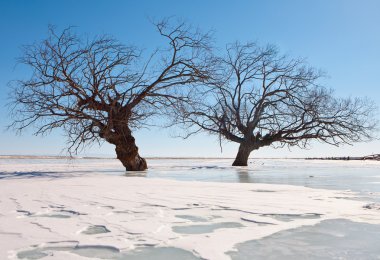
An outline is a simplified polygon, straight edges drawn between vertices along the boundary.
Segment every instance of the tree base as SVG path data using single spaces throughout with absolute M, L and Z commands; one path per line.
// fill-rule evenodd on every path
M 119 159 L 127 171 L 143 171 L 147 169 L 147 164 L 145 159 L 139 156 L 136 146 L 131 145 L 126 148 L 124 148 L 116 147 L 117 160 L 118 159 Z
M 239 147 L 239 150 L 236 157 L 234 162 L 233 162 L 232 166 L 248 166 L 248 159 L 250 154 L 252 150 L 248 145 L 241 144 Z
M 147 166 L 146 160 L 138 155 L 137 155 L 134 160 L 133 163 L 128 163 L 128 165 L 126 165 L 122 164 L 125 166 L 126 170 L 127 171 L 143 171 L 149 168 Z
M 241 161 L 237 161 L 235 160 L 232 165 L 233 166 L 248 166 L 248 162 L 247 161 L 243 162 Z

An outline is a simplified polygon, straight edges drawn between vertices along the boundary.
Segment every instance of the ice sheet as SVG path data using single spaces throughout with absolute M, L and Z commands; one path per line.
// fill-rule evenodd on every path
M 180 252 L 191 257 L 209 259 L 230 259 L 226 252 L 234 251 L 237 244 L 254 239 L 259 239 L 280 231 L 317 224 L 324 220 L 340 218 L 365 223 L 380 224 L 380 212 L 375 204 L 356 199 L 358 194 L 345 190 L 338 191 L 286 185 L 255 183 L 239 183 L 188 181 L 182 181 L 159 178 L 132 177 L 126 178 L 115 160 L 91 160 L 68 163 L 57 159 L 44 164 L 45 160 L 30 163 L 29 160 L 19 164 L 1 162 L 0 171 L 0 258 L 17 259 L 23 252 L 37 249 L 43 249 L 35 252 L 37 257 L 48 252 L 44 249 L 52 243 L 56 243 L 56 250 L 50 250 L 44 258 L 65 259 L 70 255 L 70 259 L 83 259 L 84 255 L 75 253 L 98 250 L 99 254 L 108 252 L 99 251 L 98 248 L 114 249 L 124 255 L 139 249 L 149 253 L 149 248 L 170 248 L 163 250 L 187 250 Z M 181 163 L 162 160 L 152 164 L 149 174 L 160 173 L 202 171 L 220 171 L 227 175 L 230 168 L 228 162 L 197 160 Z M 70 241 L 78 247 L 79 251 L 64 250 L 66 241 Z M 99 227 L 110 232 L 83 232 Z M 270 167 L 277 169 L 276 163 L 272 163 Z M 261 170 L 270 171 L 262 165 Z M 247 170 L 260 170 L 252 167 Z M 291 169 L 291 163 L 285 167 Z

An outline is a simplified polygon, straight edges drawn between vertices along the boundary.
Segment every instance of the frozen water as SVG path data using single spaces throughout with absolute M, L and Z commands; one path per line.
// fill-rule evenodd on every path
M 119 259 L 132 260 L 166 260 L 171 259 L 192 260 L 199 260 L 201 259 L 195 256 L 195 255 L 188 251 L 177 248 L 171 247 L 145 247 L 129 252 L 131 253 L 125 253 L 124 255 L 125 257 Z
M 39 217 L 44 217 L 57 218 L 61 218 L 66 219 L 64 218 L 68 218 L 72 217 L 70 215 L 62 214 L 58 214 L 52 213 L 54 214 L 47 214 L 35 215 Z
M 98 245 L 96 246 L 78 246 L 71 250 L 69 251 L 72 253 L 82 256 L 86 257 L 91 258 L 110 259 L 117 259 L 121 251 L 117 248 L 109 246 L 102 246 Z
M 212 160 L 178 160 L 177 165 L 171 167 L 177 160 L 150 160 L 151 168 L 142 176 L 151 177 L 170 178 L 184 180 L 227 182 L 252 183 L 287 184 L 314 188 L 318 188 L 338 190 L 349 190 L 357 192 L 366 197 L 374 201 L 380 202 L 380 196 L 372 193 L 380 193 L 380 162 L 374 161 L 329 161 L 285 159 L 250 159 L 249 167 L 231 167 L 232 159 L 216 159 Z M 209 167 L 194 167 L 191 165 L 196 164 L 207 164 Z M 168 169 L 164 169 L 165 163 L 168 164 Z M 272 192 L 267 190 L 262 190 L 262 192 Z
M 105 226 L 101 225 L 93 225 L 95 226 L 90 226 L 85 230 L 81 232 L 84 234 L 90 235 L 106 233 L 110 232 L 110 230 L 108 230 Z
M 339 190 L 351 190 L 360 193 L 375 201 L 380 202 L 380 196 L 371 196 L 375 193 L 380 193 L 380 162 L 374 161 L 340 161 L 281 159 L 250 159 L 249 167 L 231 167 L 232 159 L 148 159 L 149 169 L 141 173 L 129 173 L 125 176 L 132 177 L 167 178 L 180 180 L 197 181 L 255 183 L 288 184 L 316 188 Z M 85 174 L 107 174 L 124 175 L 125 173 L 120 162 L 114 159 L 76 159 L 72 160 L 60 159 L 0 159 L 0 179 L 11 178 L 40 178 L 44 177 L 59 178 Z
M 253 160 L 248 167 L 230 167 L 231 160 L 220 159 L 206 160 L 149 160 L 149 170 L 139 173 L 125 173 L 120 163 L 112 159 L 81 159 L 70 161 L 54 159 L 0 159 L 0 259 L 39 259 L 59 256 L 64 259 L 70 254 L 80 258 L 129 259 L 194 259 L 264 259 L 274 258 L 316 259 L 320 258 L 375 259 L 379 253 L 375 246 L 380 240 L 372 231 L 378 232 L 380 220 L 380 162 L 346 161 L 264 160 Z M 74 239 L 75 243 L 53 243 L 48 241 Z M 360 245 L 368 254 L 358 252 Z M 363 240 L 371 241 L 363 246 Z
M 41 259 L 47 256 L 54 256 L 58 252 L 62 252 L 62 251 L 77 255 L 91 259 L 95 258 L 98 259 L 121 260 L 165 260 L 170 259 L 193 260 L 197 260 L 201 259 L 197 257 L 190 252 L 178 248 L 170 247 L 145 247 L 126 252 L 122 252 L 117 248 L 109 246 L 97 245 L 89 245 L 85 246 L 65 247 L 39 247 L 34 249 L 22 251 L 17 254 L 18 259 L 34 260 Z
M 268 214 L 262 214 L 262 216 L 268 216 L 273 218 L 277 220 L 284 221 L 292 221 L 295 219 L 315 219 L 320 218 L 321 215 L 316 213 L 295 214 L 270 214 L 266 213 Z
M 177 233 L 186 234 L 197 234 L 210 233 L 214 231 L 215 230 L 223 228 L 236 228 L 243 227 L 243 225 L 239 223 L 231 222 L 224 222 L 222 223 L 207 224 L 199 225 L 180 226 L 176 226 L 172 227 L 173 231 Z
M 374 225 L 354 222 L 342 219 L 326 220 L 314 226 L 306 226 L 279 232 L 263 239 L 245 242 L 236 246 L 236 251 L 227 253 L 235 260 L 274 259 L 291 259 L 298 260 L 308 259 L 312 260 L 337 259 L 380 259 L 380 225 Z
M 232 159 L 148 159 L 149 169 L 141 173 L 129 173 L 125 176 L 150 177 L 160 177 L 187 180 L 227 182 L 287 184 L 316 188 L 333 189 L 380 192 L 380 162 L 374 161 L 329 161 L 285 159 L 250 159 L 249 167 L 231 167 Z M 75 159 L 71 160 L 61 159 L 0 159 L 0 179 L 9 178 L 32 178 L 49 177 L 53 178 L 83 174 L 95 174 L 93 173 L 123 175 L 125 173 L 120 162 L 114 159 Z
M 32 250 L 28 250 L 19 252 L 17 255 L 18 258 L 20 259 L 24 259 L 33 260 L 40 259 L 46 256 L 48 256 L 48 254 L 38 249 L 34 249 Z

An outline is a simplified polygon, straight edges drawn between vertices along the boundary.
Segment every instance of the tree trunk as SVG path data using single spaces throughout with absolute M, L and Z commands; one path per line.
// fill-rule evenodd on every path
M 232 166 L 247 166 L 248 164 L 248 158 L 252 150 L 249 146 L 244 144 L 240 144 L 238 152 L 234 162 L 233 162 Z
M 116 146 L 115 150 L 117 155 L 117 159 L 119 159 L 127 171 L 142 171 L 147 169 L 147 165 L 146 160 L 139 155 L 138 151 L 138 147 L 136 146 L 135 139 L 132 134 L 129 128 L 124 126 L 121 134 L 116 137 L 118 138 L 113 138 L 112 143 Z
M 147 169 L 147 164 L 145 159 L 141 157 L 138 153 L 138 147 L 135 145 L 134 138 L 131 136 L 133 138 L 133 142 L 123 143 L 116 145 L 115 152 L 116 150 L 117 157 L 121 162 L 128 172 L 129 171 L 142 171 Z

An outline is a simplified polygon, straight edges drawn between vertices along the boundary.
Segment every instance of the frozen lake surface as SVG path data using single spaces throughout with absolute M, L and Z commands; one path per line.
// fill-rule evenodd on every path
M 312 260 L 335 259 L 380 259 L 380 248 L 379 244 L 380 238 L 380 225 L 373 225 L 362 223 L 358 223 L 346 220 L 337 219 L 323 221 L 313 226 L 306 226 L 290 230 L 282 231 L 260 240 L 256 240 L 250 241 L 237 245 L 237 252 L 230 252 L 232 259 L 246 260 L 255 259 L 288 259 L 301 260 L 308 259 Z
M 2 158 L 0 164 L 0 259 L 87 259 L 96 257 L 102 259 L 290 259 L 380 259 L 380 191 L 380 162 L 366 161 L 323 161 L 264 159 L 251 160 L 248 167 L 230 167 L 232 159 L 149 159 L 149 171 L 126 175 L 119 161 L 111 159 L 24 159 Z
M 0 159 L 0 179 L 10 177 L 14 178 L 54 176 L 58 177 L 62 175 L 98 174 L 109 174 L 130 177 L 164 178 L 188 181 L 200 181 L 236 183 L 256 183 L 285 184 L 316 188 L 339 190 L 349 190 L 360 193 L 362 198 L 380 202 L 380 161 L 337 161 L 315 160 L 283 159 L 250 159 L 248 167 L 231 167 L 232 159 L 148 159 L 149 169 L 143 172 L 126 174 L 118 160 L 110 159 L 77 159 L 73 160 L 63 159 Z

